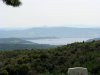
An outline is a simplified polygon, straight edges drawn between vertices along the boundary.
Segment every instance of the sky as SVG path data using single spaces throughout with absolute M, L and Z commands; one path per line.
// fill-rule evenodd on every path
M 9 6 L 7 6 L 0 0 L 0 28 L 10 28 L 17 27 L 21 28 L 34 27 L 53 27 L 51 26 L 70 27 L 100 27 L 100 0 L 21 0 L 22 2 L 22 6 L 16 8 Z

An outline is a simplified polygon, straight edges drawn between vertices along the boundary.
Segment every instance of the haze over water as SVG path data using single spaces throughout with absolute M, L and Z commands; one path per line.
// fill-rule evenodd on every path
M 53 38 L 55 39 L 51 38 L 53 39 L 39 39 L 27 40 L 29 41 L 41 44 L 45 44 L 56 45 L 64 45 L 76 42 L 80 42 L 85 41 L 91 38 Z

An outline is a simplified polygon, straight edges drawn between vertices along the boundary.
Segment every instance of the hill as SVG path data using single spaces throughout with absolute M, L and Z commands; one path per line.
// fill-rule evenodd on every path
M 41 49 L 50 48 L 54 48 L 56 46 L 45 44 L 39 44 L 28 41 L 18 38 L 0 38 L 0 50 L 11 50 L 24 49 L 30 49 L 35 48 L 33 49 L 38 49 L 43 48 Z
M 87 67 L 88 71 L 89 71 L 89 75 L 100 75 L 100 41 L 94 41 L 90 42 L 78 42 L 66 45 L 52 49 L 44 49 L 36 50 L 38 49 L 24 50 L 7 51 L 0 51 L 0 75 L 67 75 L 68 68 L 73 67 Z
M 75 38 L 92 38 L 99 37 L 100 35 L 100 28 L 78 28 L 64 27 L 46 27 L 48 28 L 44 27 L 39 27 L 35 28 L 23 29 L 17 30 L 19 29 L 13 30 L 5 30 L 7 29 L 3 30 L 4 29 L 0 30 L 0 35 L 1 33 L 0 37 L 3 38 L 15 37 L 18 38 L 39 38 L 43 37 L 41 38 L 46 37 L 60 37 Z
M 18 38 L 0 38 L 0 44 L 37 44 L 29 41 L 28 41 Z
M 100 38 L 95 38 L 93 39 L 86 40 L 91 42 L 92 41 L 100 41 Z

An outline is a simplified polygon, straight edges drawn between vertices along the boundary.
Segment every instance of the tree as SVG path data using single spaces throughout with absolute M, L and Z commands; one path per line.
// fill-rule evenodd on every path
M 21 4 L 20 0 L 3 0 L 3 2 L 7 5 L 9 5 L 15 7 L 22 5 Z
M 0 75 L 8 75 L 8 72 L 5 70 L 0 70 Z

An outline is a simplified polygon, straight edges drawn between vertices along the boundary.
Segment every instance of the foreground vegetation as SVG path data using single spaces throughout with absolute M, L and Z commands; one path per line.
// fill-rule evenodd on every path
M 89 75 L 100 75 L 100 41 L 94 41 L 92 42 L 82 42 L 69 44 L 61 47 L 59 47 L 52 49 L 44 49 L 34 50 L 36 49 L 28 50 L 18 50 L 12 51 L 14 50 L 10 51 L 0 51 L 0 75 L 67 75 L 68 68 L 73 67 L 81 67 L 79 66 L 83 67 L 87 67 L 89 72 Z

